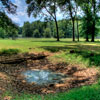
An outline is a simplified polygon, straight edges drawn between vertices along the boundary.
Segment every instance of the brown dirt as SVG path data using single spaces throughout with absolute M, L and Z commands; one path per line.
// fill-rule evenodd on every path
M 45 94 L 50 93 L 63 92 L 68 90 L 72 88 L 79 87 L 85 85 L 89 85 L 95 83 L 98 77 L 98 70 L 97 70 L 94 68 L 81 68 L 80 66 L 76 65 L 71 65 L 64 63 L 60 63 L 54 64 L 49 62 L 48 59 L 44 58 L 46 59 L 36 60 L 29 59 L 23 62 L 16 64 L 0 64 L 0 94 L 1 94 L 5 91 L 10 90 L 14 92 L 12 93 L 20 93 L 24 92 L 33 93 L 41 93 Z M 29 70 L 39 69 L 48 70 L 48 69 L 54 72 L 61 73 L 68 76 L 66 79 L 63 79 L 63 82 L 55 84 L 50 84 L 42 86 L 39 86 L 34 83 L 30 84 L 26 82 L 23 78 L 20 73 L 23 71 L 27 70 L 31 69 Z M 20 56 L 18 55 L 8 56 L 10 57 L 4 56 L 0 56 L 0 61 L 1 59 L 6 60 L 7 58 L 11 58 L 18 57 L 29 56 L 33 54 L 21 54 Z

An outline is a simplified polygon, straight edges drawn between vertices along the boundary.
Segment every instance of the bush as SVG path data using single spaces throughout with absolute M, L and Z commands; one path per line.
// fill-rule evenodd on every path
M 17 54 L 21 51 L 20 50 L 16 49 L 3 49 L 0 51 L 0 55 L 8 55 Z

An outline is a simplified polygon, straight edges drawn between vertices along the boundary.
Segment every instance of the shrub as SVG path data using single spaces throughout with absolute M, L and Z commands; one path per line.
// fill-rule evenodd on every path
M 17 54 L 21 51 L 20 50 L 16 49 L 3 49 L 0 51 L 0 55 L 8 55 Z

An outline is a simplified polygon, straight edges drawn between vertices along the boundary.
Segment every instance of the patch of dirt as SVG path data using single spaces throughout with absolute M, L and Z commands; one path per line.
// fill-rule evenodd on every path
M 17 59 L 22 58 L 29 58 L 31 59 L 26 59 L 23 61 L 19 63 L 0 64 L 0 93 L 4 93 L 3 92 L 10 89 L 14 93 L 20 93 L 24 92 L 33 93 L 38 93 L 42 94 L 52 93 L 63 92 L 68 90 L 72 88 L 79 87 L 85 85 L 89 85 L 95 83 L 98 77 L 98 70 L 97 70 L 94 68 L 81 68 L 80 66 L 76 65 L 71 65 L 64 63 L 60 63 L 54 64 L 50 62 L 49 62 L 47 58 L 45 58 L 47 55 L 43 58 L 39 59 L 32 59 L 34 54 L 19 54 L 21 55 L 6 56 L 0 56 L 0 61 L 2 61 L 2 60 L 6 62 L 7 59 L 7 62 L 10 58 L 10 62 L 12 58 L 14 62 L 17 57 Z M 50 70 L 57 73 L 62 73 L 64 75 L 69 76 L 61 80 L 63 81 L 55 84 L 49 84 L 41 86 L 39 86 L 35 83 L 30 84 L 26 82 L 22 76 L 21 77 L 21 73 L 22 71 L 31 70 L 35 70 L 33 69 Z M 34 56 L 36 57 L 40 56 L 40 54 L 38 56 L 38 54 Z M 42 57 L 44 54 L 41 55 Z

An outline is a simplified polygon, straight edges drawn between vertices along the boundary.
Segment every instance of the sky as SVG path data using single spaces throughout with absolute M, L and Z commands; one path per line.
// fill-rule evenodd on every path
M 14 22 L 18 24 L 19 26 L 23 26 L 24 22 L 29 21 L 30 23 L 34 21 L 41 19 L 39 18 L 34 18 L 33 16 L 29 17 L 28 18 L 27 11 L 27 3 L 26 5 L 25 0 L 12 0 L 12 1 L 16 6 L 17 4 L 17 11 L 16 15 L 8 14 L 8 15 L 13 21 Z M 58 20 L 62 19 L 62 14 L 59 12 L 57 12 L 57 18 Z

